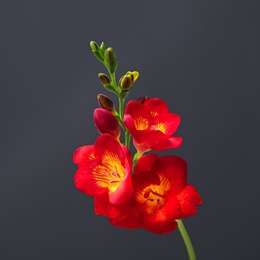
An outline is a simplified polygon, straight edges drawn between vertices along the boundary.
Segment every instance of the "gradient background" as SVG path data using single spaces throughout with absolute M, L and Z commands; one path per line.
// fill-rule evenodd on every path
M 196 248 L 198 259 L 257 259 L 260 253 L 259 240 L 260 197 L 259 192 L 259 147 L 260 143 L 259 124 L 260 16 L 259 1 L 244 0 L 164 1 L 65 1 L 52 0 L 10 1 L 2 0 L 0 4 L 1 54 L 1 115 L 0 236 L 0 260 L 35 259 L 39 260 L 50 259 L 111 259 L 115 260 L 150 259 L 187 259 L 186 252 L 178 231 L 165 235 L 155 235 L 142 229 L 130 231 L 111 226 L 106 218 L 94 215 L 92 199 L 74 188 L 73 177 L 77 167 L 72 162 L 72 154 L 78 146 L 93 143 L 98 134 L 93 124 L 92 113 L 97 106 L 96 95 L 100 93 L 108 94 L 101 86 L 97 78 L 98 72 L 105 72 L 104 68 L 94 57 L 89 47 L 89 41 L 104 42 L 115 49 L 119 61 L 118 78 L 128 70 L 137 70 L 141 73 L 130 97 L 133 99 L 143 95 L 162 98 L 169 104 L 170 110 L 181 115 L 182 121 L 178 133 L 185 141 L 180 149 L 167 151 L 167 154 L 178 155 L 186 159 L 189 166 L 189 182 L 197 188 L 203 197 L 203 205 L 196 216 L 184 220 Z

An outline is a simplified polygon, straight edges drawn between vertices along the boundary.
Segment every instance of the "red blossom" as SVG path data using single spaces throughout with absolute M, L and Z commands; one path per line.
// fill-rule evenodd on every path
M 78 169 L 74 177 L 75 186 L 83 192 L 91 196 L 96 196 L 104 194 L 108 194 L 108 198 L 109 202 L 116 205 L 124 203 L 132 195 L 132 181 L 131 177 L 132 159 L 129 151 L 125 146 L 120 144 L 114 137 L 108 134 L 102 134 L 96 141 L 94 145 L 82 146 L 77 149 L 74 154 L 74 163 L 78 164 Z
M 134 188 L 132 198 L 128 202 L 128 209 L 131 208 L 131 211 L 117 209 L 121 214 L 117 213 L 119 217 L 116 216 L 110 221 L 113 225 L 121 227 L 129 228 L 128 218 L 136 223 L 140 223 L 141 226 L 151 232 L 162 234 L 166 234 L 174 231 L 177 227 L 177 223 L 174 219 L 179 219 L 193 215 L 197 212 L 196 206 L 201 205 L 202 201 L 201 198 L 196 189 L 187 183 L 187 165 L 185 161 L 179 157 L 175 156 L 165 156 L 161 157 L 151 154 L 142 157 L 138 160 L 133 177 L 133 182 Z M 139 211 L 137 215 L 137 207 Z
M 176 131 L 180 123 L 180 118 L 178 114 L 169 113 L 168 107 L 164 101 L 158 98 L 145 98 L 140 101 L 135 101 L 133 100 L 128 103 L 125 110 L 124 120 L 124 124 L 128 129 L 133 138 L 134 145 L 140 154 L 150 150 L 160 151 L 172 148 L 177 148 L 181 145 L 182 141 L 181 137 L 172 136 Z

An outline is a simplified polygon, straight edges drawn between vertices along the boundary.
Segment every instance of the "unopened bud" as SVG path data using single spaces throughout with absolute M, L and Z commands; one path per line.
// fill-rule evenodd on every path
M 94 110 L 94 122 L 100 134 L 105 134 L 105 133 L 109 134 L 113 136 L 117 139 L 119 139 L 120 135 L 120 128 L 119 124 L 117 120 L 113 114 L 107 110 L 102 108 L 98 108 Z
M 137 71 L 133 71 L 132 74 L 134 76 L 133 83 L 137 80 L 139 76 L 139 72 Z
M 98 94 L 97 98 L 99 103 L 102 108 L 107 110 L 111 112 L 112 114 L 114 110 L 115 110 L 113 101 L 108 97 L 102 94 Z
M 122 90 L 129 90 L 132 86 L 133 83 L 131 75 L 124 75 L 119 81 L 119 85 Z
M 103 73 L 99 73 L 98 76 L 99 79 L 103 85 L 109 85 L 111 81 L 110 80 L 110 79 L 107 75 Z
M 104 61 L 106 65 L 107 65 L 111 73 L 114 73 L 116 70 L 117 66 L 117 62 L 116 57 L 114 51 L 111 47 L 110 47 L 106 49 L 104 53 Z
M 103 62 L 104 59 L 100 53 L 98 44 L 96 42 L 92 41 L 90 42 L 90 46 L 92 50 L 92 51 L 96 58 Z
M 141 103 L 142 104 L 147 100 L 150 98 L 146 96 L 141 96 L 143 97 L 139 97 L 139 98 L 135 100 Z
M 139 72 L 137 71 L 132 71 L 134 72 L 129 71 L 125 74 L 131 76 L 132 81 L 133 83 L 137 80 L 139 76 Z
M 97 43 L 93 41 L 91 41 L 90 44 L 90 46 L 93 52 L 95 51 L 99 51 L 99 47 Z

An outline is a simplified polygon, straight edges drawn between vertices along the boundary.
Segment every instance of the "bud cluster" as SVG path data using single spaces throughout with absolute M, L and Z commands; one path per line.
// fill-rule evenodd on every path
M 136 80 L 137 80 L 139 76 L 139 72 L 135 71 L 129 71 L 124 75 L 120 78 L 119 82 L 117 83 L 115 79 L 115 74 L 117 66 L 117 59 L 114 50 L 110 47 L 106 49 L 104 43 L 102 42 L 100 46 L 95 42 L 91 40 L 90 44 L 93 54 L 104 64 L 107 69 L 109 73 L 109 76 L 104 73 L 100 73 L 99 72 L 98 77 L 102 85 L 108 90 L 115 93 L 118 97 L 119 95 L 121 99 L 125 99 L 128 94 L 129 94 L 132 87 Z

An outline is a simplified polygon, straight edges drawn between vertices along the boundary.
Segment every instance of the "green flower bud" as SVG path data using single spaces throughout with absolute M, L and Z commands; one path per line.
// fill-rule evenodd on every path
M 117 62 L 115 54 L 112 48 L 110 46 L 109 48 L 105 50 L 104 55 L 104 61 L 108 68 L 110 72 L 110 73 L 114 73 L 116 70 L 117 66 Z
M 97 43 L 93 41 L 90 42 L 90 46 L 92 50 L 92 51 L 96 58 L 100 60 L 102 63 L 104 60 L 104 59 L 100 52 L 100 51 L 99 47 Z
M 93 41 L 91 41 L 90 44 L 90 46 L 93 52 L 98 51 L 99 51 L 99 47 L 97 43 Z
M 105 45 L 103 41 L 100 46 L 100 51 L 103 56 L 104 56 L 105 49 Z

